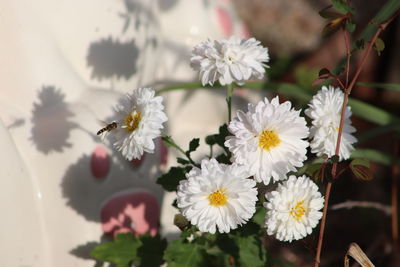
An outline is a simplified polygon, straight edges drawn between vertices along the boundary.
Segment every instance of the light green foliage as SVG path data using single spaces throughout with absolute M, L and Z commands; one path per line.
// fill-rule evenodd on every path
M 167 263 L 169 267 L 193 267 L 210 266 L 210 261 L 205 250 L 204 246 L 194 243 L 189 243 L 182 240 L 176 240 L 169 243 L 164 255 L 164 259 Z

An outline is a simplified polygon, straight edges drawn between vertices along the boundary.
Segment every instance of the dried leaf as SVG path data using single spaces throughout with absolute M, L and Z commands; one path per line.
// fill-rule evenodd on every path
M 363 267 L 373 267 L 375 266 L 369 259 L 359 246 L 355 243 L 353 243 L 355 242 L 351 243 L 347 252 L 344 258 L 344 265 L 345 267 L 349 267 L 350 261 L 349 256 L 350 256 L 358 263 Z

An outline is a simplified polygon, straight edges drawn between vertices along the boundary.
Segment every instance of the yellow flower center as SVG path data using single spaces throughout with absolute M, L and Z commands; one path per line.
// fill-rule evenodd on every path
M 133 112 L 129 114 L 125 117 L 125 123 L 124 125 L 126 130 L 130 133 L 137 129 L 138 126 L 141 119 L 141 113 L 136 111 Z
M 225 193 L 225 189 L 221 189 L 223 190 L 218 190 L 214 192 L 207 196 L 208 201 L 209 199 L 210 205 L 217 206 L 223 206 L 227 204 L 228 197 L 227 197 Z
M 303 204 L 304 203 L 304 199 L 303 201 L 298 201 L 294 207 L 290 209 L 290 215 L 292 215 L 294 219 L 296 219 L 298 221 L 305 215 L 306 211 L 306 210 Z
M 281 141 L 275 131 L 264 130 L 259 136 L 259 140 L 258 145 L 263 149 L 268 151 L 272 148 L 276 147 L 277 146 L 281 143 Z

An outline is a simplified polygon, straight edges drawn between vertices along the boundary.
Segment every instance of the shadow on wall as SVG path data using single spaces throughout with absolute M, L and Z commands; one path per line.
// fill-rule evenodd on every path
M 69 110 L 67 103 L 64 100 L 65 96 L 61 91 L 54 86 L 43 86 L 39 91 L 38 96 L 39 102 L 34 103 L 31 120 L 33 125 L 31 131 L 31 135 L 30 139 L 35 145 L 38 150 L 46 154 L 53 151 L 56 152 L 62 152 L 64 148 L 68 148 L 72 147 L 72 144 L 68 142 L 70 135 L 70 131 L 74 128 L 78 127 L 78 125 L 68 120 L 75 115 Z
M 91 161 L 93 160 L 90 156 L 84 155 L 79 158 L 76 163 L 70 166 L 67 170 L 62 180 L 61 185 L 63 197 L 66 199 L 66 204 L 75 210 L 79 214 L 83 216 L 86 220 L 100 222 L 100 207 L 102 203 L 116 193 L 125 191 L 130 188 L 139 190 L 144 189 L 154 194 L 160 203 L 162 196 L 162 188 L 155 184 L 154 180 L 150 179 L 152 176 L 151 170 L 157 160 L 157 156 L 153 154 L 147 154 L 145 161 L 139 167 L 135 167 L 132 163 L 123 159 L 118 156 L 110 156 L 110 169 L 105 177 L 101 179 L 97 178 L 91 169 Z
M 111 36 L 107 38 L 99 40 L 99 41 L 91 43 L 89 49 L 87 57 L 87 65 L 92 68 L 92 72 L 91 77 L 98 80 L 115 78 L 119 79 L 121 78 L 128 79 L 134 75 L 137 71 L 137 61 L 139 54 L 139 49 L 133 40 L 126 42 L 121 42 L 118 40 L 113 40 Z

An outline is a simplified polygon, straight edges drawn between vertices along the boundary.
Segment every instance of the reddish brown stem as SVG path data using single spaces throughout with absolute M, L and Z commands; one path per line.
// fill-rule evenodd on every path
M 380 24 L 378 29 L 372 38 L 365 53 L 364 53 L 360 63 L 351 81 L 348 86 L 344 90 L 344 98 L 341 111 L 341 117 L 339 127 L 338 136 L 337 140 L 336 145 L 335 155 L 339 155 L 340 150 L 341 138 L 343 130 L 344 121 L 345 113 L 349 95 L 357 80 L 365 63 L 367 57 L 371 51 L 374 44 L 376 40 L 380 34 L 387 26 L 399 13 L 398 10 L 393 16 L 386 21 Z M 327 214 L 327 210 L 332 183 L 333 182 L 328 182 L 326 190 L 324 206 L 323 211 L 323 216 L 321 220 L 320 230 L 318 242 L 317 249 L 314 260 L 314 267 L 318 267 L 320 262 L 320 258 L 322 247 L 324 232 Z M 334 180 L 337 176 L 337 162 L 334 162 L 332 168 L 332 176 Z M 350 48 L 346 44 L 346 50 L 347 62 L 349 62 L 350 52 Z
M 342 87 L 342 89 L 343 89 L 347 88 L 348 84 L 350 68 L 350 58 L 351 56 L 350 47 L 348 34 L 345 28 L 345 27 L 342 28 L 343 32 L 345 41 L 346 49 L 346 74 L 345 87 Z
M 325 223 L 326 221 L 328 204 L 329 200 L 330 193 L 332 185 L 332 182 L 328 182 L 325 192 L 325 200 L 323 210 L 323 215 L 321 221 L 320 229 L 319 233 L 319 237 L 316 255 L 315 254 L 314 265 L 316 267 L 318 267 L 320 262 L 320 258 L 322 247 L 322 242 L 324 234 Z
M 391 206 L 392 218 L 391 216 L 392 222 L 391 220 L 392 228 L 392 239 L 394 252 L 397 253 L 398 249 L 399 249 L 398 242 L 398 183 L 399 169 L 397 165 L 397 164 L 396 160 L 392 165 L 392 169 L 391 176 L 392 180 L 391 191 Z M 397 140 L 395 140 L 394 143 L 394 156 L 397 157 L 399 148 L 399 144 Z

